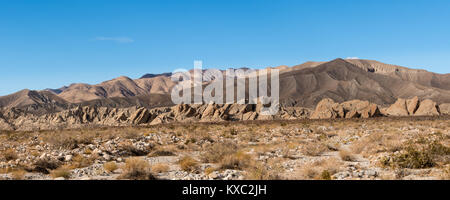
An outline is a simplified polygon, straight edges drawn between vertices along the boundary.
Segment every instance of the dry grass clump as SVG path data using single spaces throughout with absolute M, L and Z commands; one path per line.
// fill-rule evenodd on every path
M 230 154 L 225 156 L 220 162 L 220 168 L 223 169 L 236 169 L 241 170 L 251 165 L 251 159 L 250 155 L 247 154 L 242 152 L 237 152 L 234 154 Z
M 247 174 L 246 175 L 246 179 L 249 180 L 275 180 L 280 179 L 279 175 L 275 171 L 267 170 L 263 165 L 259 164 L 255 164 L 255 165 L 250 167 L 246 169 Z
M 48 159 L 40 159 L 33 164 L 33 166 L 32 171 L 39 172 L 45 174 L 49 174 L 51 170 L 54 170 L 58 168 L 61 164 L 59 161 L 50 159 L 46 158 Z
M 184 156 L 177 162 L 180 166 L 182 170 L 189 172 L 193 172 L 197 170 L 198 166 L 198 161 L 193 158 L 189 156 Z
M 356 161 L 356 159 L 355 155 L 354 155 L 350 152 L 346 150 L 340 150 L 339 153 L 340 158 L 344 161 L 348 161 L 352 162 Z
M 216 171 L 216 169 L 212 167 L 207 167 L 204 172 L 205 172 L 206 175 L 208 175 L 215 171 Z
M 72 162 L 68 167 L 72 169 L 81 168 L 87 167 L 93 164 L 95 160 L 95 156 L 85 157 L 81 155 L 77 154 L 72 158 Z
M 118 170 L 118 167 L 116 163 L 117 162 L 112 161 L 111 162 L 107 162 L 103 164 L 103 168 L 108 172 L 112 172 L 116 170 L 117 168 Z
M 237 145 L 233 143 L 229 142 L 224 142 L 226 143 L 216 143 L 206 149 L 202 155 L 202 161 L 205 163 L 217 163 L 221 161 L 224 157 L 228 155 L 235 154 L 237 150 Z
M 395 132 L 383 133 L 374 133 L 357 141 L 354 142 L 350 148 L 354 154 L 362 154 L 363 156 L 367 156 L 382 152 L 396 152 L 402 149 L 403 143 L 401 134 L 394 131 Z
M 176 154 L 171 151 L 163 150 L 156 150 L 158 151 L 154 151 L 148 154 L 147 156 L 150 157 L 168 156 L 175 156 Z
M 24 180 L 24 179 L 26 172 L 25 170 L 21 169 L 17 170 L 16 170 L 11 173 L 12 178 L 15 180 Z
M 338 159 L 334 158 L 330 158 L 328 159 L 322 160 L 311 163 L 307 163 L 302 166 L 299 170 L 299 178 L 304 179 L 328 180 L 332 179 L 332 175 L 336 173 L 341 169 L 342 163 Z
M 8 149 L 2 152 L 1 153 L 2 156 L 6 161 L 15 160 L 19 157 L 18 156 L 14 149 Z
M 42 136 L 43 140 L 47 143 L 52 145 L 56 147 L 60 147 L 66 149 L 73 149 L 77 148 L 81 144 L 92 144 L 93 140 L 95 136 L 92 132 L 88 132 L 84 133 L 80 132 L 62 131 L 64 132 L 60 132 L 48 133 Z
M 434 167 L 439 163 L 448 163 L 450 158 L 450 148 L 441 144 L 437 141 L 433 141 L 425 138 L 420 138 L 415 141 L 410 141 L 403 149 L 400 153 L 394 154 L 389 155 L 391 156 L 386 157 L 381 160 L 381 164 L 384 166 L 388 166 L 396 168 L 403 168 L 418 169 Z
M 311 142 L 304 145 L 301 150 L 303 154 L 310 156 L 320 156 L 320 155 L 328 150 L 328 147 L 322 143 L 320 142 Z
M 151 172 L 151 168 L 148 162 L 139 158 L 131 158 L 127 159 L 124 166 L 123 167 L 123 172 L 119 178 L 121 179 L 142 180 L 152 180 L 156 179 Z
M 57 178 L 62 177 L 66 179 L 69 179 L 71 174 L 70 169 L 68 166 L 62 166 L 58 168 L 54 170 L 53 169 L 50 173 L 50 176 L 53 178 Z
M 144 156 L 148 154 L 151 150 L 151 147 L 149 147 L 146 149 L 140 149 L 136 147 L 131 144 L 121 144 L 118 148 L 122 156 Z
M 448 165 L 444 170 L 443 168 L 443 172 L 440 176 L 440 179 L 443 180 L 450 180 L 450 165 Z
M 152 171 L 155 173 L 163 173 L 168 171 L 169 170 L 169 166 L 166 164 L 163 163 L 159 163 L 152 166 Z
M 176 148 L 172 146 L 168 147 L 160 148 L 162 147 L 160 147 L 151 152 L 146 156 L 151 157 L 168 156 L 175 156 Z

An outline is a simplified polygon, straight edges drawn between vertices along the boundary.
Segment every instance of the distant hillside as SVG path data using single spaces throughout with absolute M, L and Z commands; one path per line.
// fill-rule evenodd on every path
M 280 102 L 286 106 L 295 106 L 314 107 L 321 99 L 326 98 L 339 102 L 355 99 L 367 100 L 380 105 L 392 104 L 398 98 L 410 98 L 417 96 L 422 99 L 428 98 L 440 103 L 450 103 L 450 74 L 437 74 L 423 70 L 411 69 L 404 67 L 382 63 L 377 61 L 357 59 L 338 59 L 328 62 L 308 62 L 291 67 L 285 66 L 274 67 L 280 70 Z M 78 105 L 92 105 L 112 107 L 141 106 L 145 107 L 166 106 L 171 105 L 170 96 L 170 91 L 177 84 L 170 80 L 170 73 L 163 74 L 147 74 L 140 78 L 133 80 L 124 76 L 94 85 L 79 83 L 57 89 L 49 89 L 42 91 L 35 91 L 25 90 L 6 96 L 0 97 L 0 109 L 19 108 L 38 113 L 60 111 Z M 208 84 L 212 79 L 210 74 L 206 74 L 206 79 L 204 84 Z

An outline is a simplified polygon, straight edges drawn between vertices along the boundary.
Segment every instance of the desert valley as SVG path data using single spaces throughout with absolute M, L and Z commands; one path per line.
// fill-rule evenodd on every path
M 285 66 L 272 67 L 279 70 L 280 100 L 279 112 L 275 115 L 261 115 L 262 104 L 172 104 L 170 92 L 176 84 L 171 79 L 171 74 L 147 74 L 138 79 L 121 77 L 94 85 L 77 83 L 59 88 L 38 91 L 24 90 L 0 98 L 0 179 L 106 179 L 160 179 L 181 180 L 308 179 L 343 180 L 366 179 L 450 179 L 450 74 L 441 74 L 368 60 L 356 59 L 337 59 L 327 62 L 308 62 L 291 67 Z M 206 80 L 203 84 L 207 85 L 215 80 Z

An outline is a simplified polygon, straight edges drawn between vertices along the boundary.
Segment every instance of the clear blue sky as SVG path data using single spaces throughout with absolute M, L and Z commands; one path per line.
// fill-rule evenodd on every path
M 154 1 L 78 0 L 27 0 L 2 0 L 0 4 L 0 95 L 4 95 L 26 88 L 33 89 L 56 88 L 73 83 L 96 83 L 123 75 L 136 78 L 146 73 L 170 72 L 178 68 L 193 68 L 193 60 L 203 60 L 204 65 L 209 68 L 242 67 L 260 67 L 298 64 L 308 61 L 324 61 L 336 58 L 356 57 L 369 59 L 442 73 L 450 73 L 450 0 L 412 0 L 310 0 L 306 1 L 296 0 L 287 1 L 277 0 L 200 0 L 185 1 L 163 0 Z

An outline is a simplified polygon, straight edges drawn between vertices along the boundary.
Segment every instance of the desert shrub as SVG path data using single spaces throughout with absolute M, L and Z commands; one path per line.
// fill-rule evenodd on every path
M 267 170 L 263 165 L 259 164 L 255 164 L 255 165 L 250 167 L 245 171 L 247 172 L 246 177 L 247 180 L 275 180 L 279 179 L 279 175 L 276 173 L 272 171 Z
M 151 168 L 148 162 L 144 160 L 137 158 L 131 158 L 127 159 L 123 168 L 123 172 L 119 178 L 123 179 L 140 180 L 152 180 L 156 179 L 151 172 Z
M 72 158 L 72 162 L 70 166 L 71 169 L 82 168 L 87 167 L 93 164 L 95 160 L 95 156 L 85 157 L 81 155 L 76 155 Z
M 318 156 L 322 154 L 323 153 L 328 150 L 328 147 L 322 143 L 318 142 L 311 142 L 313 143 L 308 143 L 303 146 L 302 147 L 302 153 L 309 156 Z
M 127 130 L 123 132 L 122 132 L 121 136 L 127 139 L 136 139 L 140 137 L 142 135 L 140 134 L 136 131 L 132 130 Z
M 251 161 L 251 157 L 249 155 L 242 152 L 236 152 L 235 154 L 231 154 L 227 155 L 220 161 L 220 165 L 221 169 L 236 169 L 241 170 L 249 166 Z
M 151 167 L 152 171 L 155 173 L 163 173 L 168 171 L 169 170 L 169 166 L 167 164 L 159 163 L 160 164 L 156 164 Z
M 202 161 L 205 163 L 217 163 L 221 161 L 225 156 L 236 153 L 237 149 L 237 146 L 233 143 L 227 142 L 225 143 L 216 143 L 206 149 L 202 155 Z
M 61 166 L 63 167 L 60 167 L 56 169 L 51 171 L 50 174 L 52 178 L 57 178 L 62 177 L 66 179 L 70 178 L 71 173 L 69 167 L 65 166 Z
M 58 168 L 61 164 L 58 160 L 49 159 L 47 158 L 43 158 L 45 159 L 40 159 L 33 164 L 33 168 L 32 171 L 38 172 L 46 174 L 49 174 L 51 170 L 54 170 Z
M 88 133 L 80 133 L 64 132 L 60 132 L 62 133 L 58 133 L 46 135 L 43 136 L 43 140 L 48 143 L 56 147 L 60 147 L 66 149 L 73 149 L 77 148 L 81 144 L 92 144 L 92 143 L 94 136 Z
M 112 172 L 116 170 L 117 168 L 118 170 L 118 167 L 116 163 L 117 162 L 112 161 L 111 162 L 107 162 L 103 164 L 103 168 L 108 172 Z
M 19 169 L 21 170 L 16 170 L 11 173 L 12 178 L 15 180 L 23 180 L 25 176 L 26 172 L 25 170 Z
M 323 180 L 331 180 L 332 178 L 330 172 L 327 170 L 323 170 L 321 174 L 320 175 L 320 179 Z
M 346 150 L 340 150 L 339 153 L 340 158 L 344 161 L 351 161 L 351 162 L 356 160 L 356 158 L 353 154 Z
M 301 166 L 300 170 L 299 170 L 301 178 L 304 179 L 314 179 L 325 180 L 329 180 L 327 174 L 329 174 L 331 180 L 332 175 L 336 173 L 341 169 L 342 163 L 342 162 L 337 159 L 333 158 L 329 158 L 331 159 L 321 160 L 311 163 L 307 163 Z
M 230 128 L 228 131 L 229 134 L 234 136 L 238 134 L 238 131 L 233 127 L 234 128 Z
M 380 161 L 383 166 L 388 166 L 392 167 L 405 168 L 418 169 L 434 167 L 439 161 L 448 162 L 449 157 L 450 153 L 450 148 L 443 145 L 436 141 L 432 141 L 427 139 L 421 138 L 414 142 L 409 142 L 400 153 L 396 154 L 391 154 L 391 156 L 385 157 Z
M 168 156 L 175 156 L 176 154 L 171 151 L 167 150 L 158 150 L 154 151 L 148 154 L 147 156 L 150 157 Z
M 216 169 L 212 167 L 207 167 L 205 170 L 205 174 L 208 175 L 215 171 L 216 171 Z
M 8 149 L 2 152 L 2 156 L 6 161 L 15 160 L 19 157 L 18 156 L 14 149 Z
M 193 158 L 188 156 L 185 156 L 179 160 L 178 163 L 180 165 L 181 169 L 188 172 L 192 172 L 196 171 L 198 166 L 198 162 L 194 159 Z
M 128 144 L 124 144 L 126 145 L 120 145 L 119 147 L 119 151 L 120 151 L 122 156 L 143 156 L 147 155 L 150 151 L 151 149 L 151 147 L 150 147 L 146 149 L 140 149 L 134 146 L 135 145 Z

